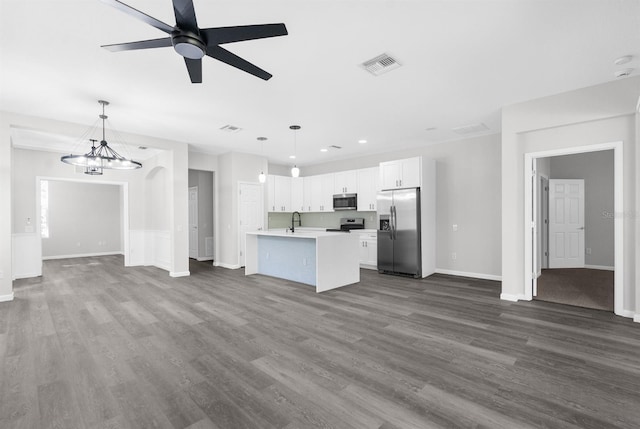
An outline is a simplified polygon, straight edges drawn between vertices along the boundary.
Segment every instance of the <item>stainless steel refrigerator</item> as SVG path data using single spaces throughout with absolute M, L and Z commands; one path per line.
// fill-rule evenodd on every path
M 378 271 L 382 273 L 409 275 L 419 278 L 422 272 L 420 209 L 420 188 L 380 191 L 377 196 L 378 224 L 377 239 Z

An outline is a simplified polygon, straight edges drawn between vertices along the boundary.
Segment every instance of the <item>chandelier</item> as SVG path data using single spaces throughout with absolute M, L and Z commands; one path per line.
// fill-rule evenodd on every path
M 98 116 L 102 121 L 102 139 L 97 147 L 98 140 L 90 139 L 91 145 L 90 151 L 83 155 L 66 155 L 61 157 L 61 161 L 68 164 L 83 167 L 85 168 L 85 174 L 92 175 L 103 175 L 103 169 L 128 170 L 138 169 L 142 167 L 142 163 L 124 157 L 118 153 L 108 145 L 105 136 L 105 120 L 109 117 L 105 115 L 105 106 L 110 104 L 108 101 L 101 100 L 97 101 L 102 105 L 102 114 Z

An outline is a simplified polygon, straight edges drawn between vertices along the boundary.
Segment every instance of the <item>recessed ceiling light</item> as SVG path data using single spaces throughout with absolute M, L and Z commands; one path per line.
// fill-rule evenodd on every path
M 294 155 L 290 155 L 289 157 L 290 159 L 294 159 L 297 157 Z
M 363 139 L 362 139 L 357 142 L 360 144 L 366 144 L 367 142 L 367 140 Z
M 631 54 L 626 56 L 622 56 L 613 61 L 615 65 L 622 65 L 631 62 L 632 58 Z
M 628 69 L 619 70 L 614 73 L 615 77 L 619 78 L 628 76 L 632 73 L 634 69 L 632 68 L 626 68 Z
M 326 152 L 329 150 L 327 148 L 323 148 L 319 150 L 322 152 Z

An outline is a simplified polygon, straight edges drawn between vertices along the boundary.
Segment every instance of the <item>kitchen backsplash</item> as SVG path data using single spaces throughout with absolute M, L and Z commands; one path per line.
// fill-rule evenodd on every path
M 359 217 L 365 219 L 365 229 L 375 229 L 376 216 L 376 212 L 363 212 L 351 211 L 327 212 L 301 213 L 302 227 L 337 228 L 339 228 L 341 218 L 346 217 Z M 268 213 L 268 229 L 285 228 L 291 226 L 291 213 Z

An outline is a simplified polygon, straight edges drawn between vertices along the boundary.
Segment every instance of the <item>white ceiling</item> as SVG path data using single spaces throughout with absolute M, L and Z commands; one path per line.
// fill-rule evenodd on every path
M 235 151 L 259 154 L 263 151 L 257 136 L 267 136 L 263 154 L 273 163 L 289 165 L 294 143 L 291 123 L 303 126 L 297 134 L 297 165 L 302 166 L 378 152 L 385 152 L 461 138 L 450 129 L 484 122 L 492 134 L 500 131 L 500 108 L 505 105 L 614 80 L 614 71 L 628 67 L 640 68 L 640 0 L 472 0 L 464 1 L 392 0 L 194 0 L 199 26 L 208 27 L 285 22 L 289 36 L 224 45 L 231 51 L 275 75 L 266 82 L 208 57 L 203 60 L 203 84 L 191 84 L 182 58 L 170 48 L 114 53 L 103 50 L 100 45 L 164 37 L 163 33 L 96 0 L 0 0 L 0 109 L 91 126 L 101 111 L 97 99 L 109 100 L 107 113 L 115 130 L 187 142 L 194 151 L 213 153 Z M 128 4 L 173 26 L 175 21 L 170 0 L 124 0 Z M 385 52 L 397 59 L 403 67 L 377 77 L 366 73 L 359 64 Z M 624 55 L 634 55 L 632 63 L 616 67 L 612 61 Z M 219 130 L 226 125 L 241 127 L 241 132 L 229 133 Z M 343 146 L 342 150 L 319 151 L 330 145 Z

